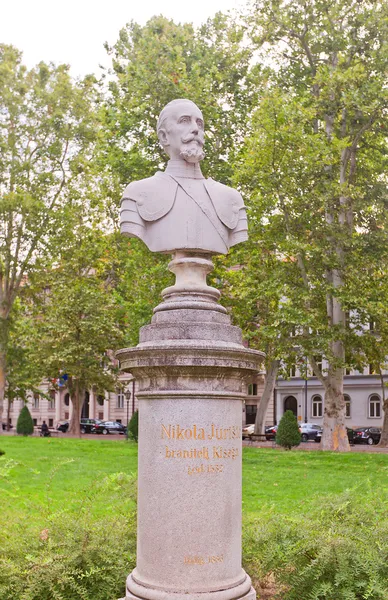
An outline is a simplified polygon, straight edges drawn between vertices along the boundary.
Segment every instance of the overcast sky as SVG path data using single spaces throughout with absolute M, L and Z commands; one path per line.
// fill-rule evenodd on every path
M 109 65 L 109 60 L 103 47 L 105 41 L 112 45 L 117 39 L 119 31 L 127 22 L 134 20 L 142 24 L 155 14 L 162 14 L 179 22 L 191 22 L 198 25 L 217 12 L 239 7 L 244 4 L 243 0 L 74 0 L 63 2 L 52 0 L 9 0 L 2 4 L 0 12 L 0 42 L 12 44 L 23 51 L 24 62 L 29 68 L 41 61 L 71 64 L 73 76 L 94 72 L 99 73 L 98 64 Z

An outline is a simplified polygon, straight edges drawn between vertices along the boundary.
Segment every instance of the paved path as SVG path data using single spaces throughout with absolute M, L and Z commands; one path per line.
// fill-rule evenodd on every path
M 355 444 L 350 446 L 352 452 L 359 452 L 382 453 L 388 453 L 388 448 L 381 448 L 375 445 L 371 446 L 364 444 Z M 313 450 L 322 451 L 321 443 L 309 442 L 302 442 L 299 447 L 293 449 L 293 451 L 300 451 Z M 272 441 L 260 442 L 251 442 L 244 440 L 242 445 L 248 447 L 271 448 L 281 448 L 278 446 L 274 445 Z

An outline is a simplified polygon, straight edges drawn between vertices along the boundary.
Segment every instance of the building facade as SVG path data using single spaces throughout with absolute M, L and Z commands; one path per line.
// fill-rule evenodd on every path
M 384 398 L 388 392 L 388 371 L 384 371 L 382 378 L 369 367 L 362 372 L 350 371 L 344 377 L 344 394 L 346 405 L 346 425 L 350 428 L 373 426 L 381 427 L 383 423 L 383 406 Z M 275 410 L 277 417 L 277 424 L 286 410 L 291 410 L 299 421 L 319 424 L 323 424 L 324 404 L 324 389 L 319 380 L 314 376 L 303 377 L 303 370 L 294 369 L 290 374 L 290 379 L 279 378 L 276 383 L 275 396 Z
M 129 374 L 123 374 L 119 379 L 118 386 L 115 392 L 107 392 L 103 395 L 99 394 L 92 390 L 86 391 L 81 418 L 93 418 L 108 421 L 116 421 L 126 425 L 129 420 L 138 407 L 136 394 L 137 390 L 135 381 Z M 72 406 L 69 393 L 65 385 L 56 389 L 48 382 L 44 382 L 41 387 L 41 393 L 30 394 L 27 404 L 35 426 L 40 427 L 44 420 L 50 428 L 55 428 L 59 422 L 70 419 L 72 415 Z M 3 415 L 3 421 L 5 424 L 8 418 L 11 426 L 16 427 L 17 419 L 24 404 L 24 400 L 16 400 L 9 406 L 5 400 Z

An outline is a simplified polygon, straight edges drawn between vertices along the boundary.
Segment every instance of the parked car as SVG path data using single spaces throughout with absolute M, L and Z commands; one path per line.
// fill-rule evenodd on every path
M 100 419 L 81 418 L 80 427 L 81 433 L 95 433 L 94 429 L 95 429 L 96 425 L 98 425 L 104 421 L 98 420 Z
M 65 420 L 66 421 L 59 421 L 57 425 L 57 430 L 62 432 L 66 433 L 69 427 L 69 421 Z
M 312 440 L 318 443 L 321 441 L 322 429 L 320 425 L 308 423 L 302 423 L 299 427 L 302 442 L 306 442 Z
M 97 433 L 101 433 L 105 435 L 109 433 L 126 434 L 127 429 L 124 425 L 116 421 L 103 421 L 96 425 L 93 432 Z
M 265 428 L 265 435 L 267 440 L 272 440 L 276 438 L 276 434 L 278 426 L 276 425 L 272 426 L 269 426 Z
M 354 440 L 353 440 L 355 444 L 366 444 L 371 445 L 379 443 L 381 436 L 381 429 L 376 427 L 361 427 L 354 430 Z
M 354 433 L 353 429 L 346 427 L 348 439 L 350 444 L 353 444 L 354 442 Z M 317 442 L 321 442 L 322 432 L 323 430 L 321 429 L 320 433 L 319 431 L 315 440 Z
M 251 424 L 242 428 L 242 439 L 245 439 L 250 437 L 254 432 L 255 424 Z

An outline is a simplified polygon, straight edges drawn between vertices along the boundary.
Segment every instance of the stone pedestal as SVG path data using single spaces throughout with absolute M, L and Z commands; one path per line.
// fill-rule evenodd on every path
M 122 369 L 133 374 L 138 383 L 139 419 L 139 473 L 137 567 L 127 579 L 126 600 L 231 600 L 243 598 L 254 600 L 256 596 L 248 576 L 241 567 L 241 442 L 242 405 L 248 378 L 258 370 L 263 354 L 243 347 L 240 328 L 232 326 L 224 308 L 217 304 L 218 291 L 206 285 L 206 274 L 213 267 L 209 258 L 180 253 L 170 264 L 170 268 L 177 276 L 176 284 L 162 292 L 164 302 L 155 309 L 151 324 L 142 328 L 137 348 L 122 349 L 117 353 Z

